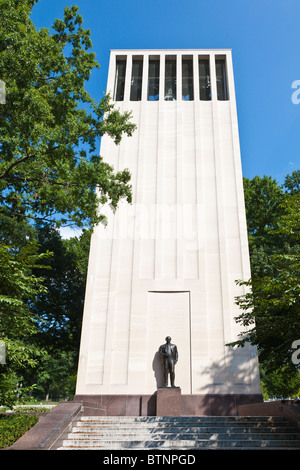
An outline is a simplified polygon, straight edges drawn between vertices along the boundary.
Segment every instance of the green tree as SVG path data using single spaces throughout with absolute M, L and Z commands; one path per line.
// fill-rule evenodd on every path
M 299 194 L 300 192 L 300 170 L 296 170 L 290 175 L 288 174 L 285 179 L 284 185 L 287 191 L 288 192 L 293 195 L 295 194 Z
M 47 267 L 46 271 L 42 265 L 32 270 L 36 277 L 44 274 L 43 283 L 44 289 L 38 293 L 30 303 L 30 310 L 34 320 L 35 334 L 24 337 L 24 344 L 31 354 L 31 361 L 37 367 L 14 367 L 14 383 L 19 382 L 23 384 L 22 390 L 26 389 L 30 391 L 30 396 L 40 399 L 50 398 L 57 399 L 62 399 L 70 397 L 75 393 L 75 381 L 77 370 L 80 338 L 88 259 L 91 230 L 86 230 L 78 237 L 64 240 L 57 229 L 48 225 L 37 225 L 36 230 L 36 237 L 39 243 L 39 253 L 51 252 L 52 258 L 45 260 Z M 15 386 L 12 393 L 15 397 Z
M 98 210 L 100 204 L 110 203 L 115 209 L 121 197 L 131 202 L 130 172 L 126 169 L 117 172 L 96 153 L 96 146 L 100 137 L 107 133 L 118 145 L 124 133 L 131 136 L 136 126 L 130 122 L 131 113 L 121 114 L 112 104 L 108 94 L 98 102 L 90 96 L 85 87 L 92 71 L 99 66 L 93 53 L 89 30 L 83 28 L 78 6 L 65 7 L 63 19 L 55 20 L 51 31 L 45 28 L 37 30 L 30 18 L 31 10 L 37 0 L 0 0 L 1 13 L 0 20 L 0 79 L 6 84 L 6 105 L 0 105 L 1 156 L 0 169 L 0 213 L 20 220 L 25 217 L 54 222 L 58 224 L 70 223 L 80 226 L 94 224 L 103 218 Z
M 300 195 L 296 192 L 281 193 L 275 191 L 277 203 L 273 205 L 275 216 L 267 216 L 268 223 L 259 222 L 259 227 L 252 234 L 252 255 L 251 259 L 252 275 L 251 280 L 239 281 L 239 284 L 248 286 L 249 290 L 245 295 L 239 297 L 235 300 L 241 309 L 241 313 L 235 320 L 246 328 L 237 344 L 241 346 L 248 340 L 258 346 L 260 358 L 264 368 L 268 372 L 282 369 L 297 374 L 295 366 L 291 361 L 292 347 L 292 342 L 300 338 L 300 248 L 299 244 L 300 234 Z M 257 220 L 261 220 L 259 213 Z
M 38 0 L 0 0 L 0 80 L 6 84 L 6 103 L 0 105 L 0 232 L 1 237 L 0 262 L 0 339 L 6 343 L 7 357 L 6 364 L 0 364 L 1 381 L 0 400 L 12 403 L 15 398 L 14 384 L 19 376 L 37 364 L 46 342 L 54 331 L 59 333 L 56 345 L 67 338 L 65 349 L 72 349 L 78 340 L 79 323 L 79 312 L 82 307 L 82 296 L 83 263 L 79 270 L 70 262 L 72 246 L 63 247 L 58 243 L 55 262 L 50 260 L 47 248 L 43 252 L 38 245 L 38 232 L 26 221 L 45 222 L 57 225 L 66 224 L 89 227 L 102 220 L 98 204 L 110 204 L 116 209 L 121 198 L 131 201 L 130 172 L 126 169 L 117 172 L 98 155 L 96 147 L 101 137 L 106 134 L 118 145 L 123 135 L 131 136 L 135 128 L 130 113 L 121 114 L 112 104 L 108 94 L 98 102 L 90 96 L 85 87 L 92 71 L 99 66 L 92 49 L 90 31 L 83 28 L 83 21 L 77 6 L 65 7 L 63 19 L 56 19 L 51 30 L 44 28 L 37 30 L 30 18 L 31 10 Z M 65 271 L 61 269 L 57 252 L 59 248 L 68 266 Z M 81 289 L 81 295 L 76 299 L 67 289 L 76 286 L 76 293 Z M 52 277 L 44 272 L 48 262 L 52 268 Z M 68 293 L 67 299 L 50 297 Z M 68 279 L 58 278 L 64 271 Z M 51 302 L 51 311 L 46 306 L 46 301 Z M 39 336 L 43 330 L 43 341 L 39 342 Z M 62 280 L 62 287 L 58 288 L 58 282 Z M 73 283 L 71 287 L 70 280 L 73 274 Z M 37 304 L 44 309 L 37 310 Z
M 76 361 L 79 348 L 86 280 L 87 263 L 89 252 L 90 231 L 84 231 L 80 237 L 64 241 L 56 228 L 46 225 L 38 227 L 38 237 L 40 254 L 48 251 L 52 253 L 51 259 L 46 261 L 50 268 L 46 272 L 42 267 L 34 271 L 37 276 L 44 276 L 43 284 L 46 289 L 38 294 L 31 306 L 31 310 L 39 319 L 39 331 L 34 337 L 35 344 L 40 348 L 45 348 L 49 352 L 57 355 L 57 351 L 74 351 Z
M 276 240 L 272 239 L 272 244 L 269 235 L 271 230 L 277 227 L 278 219 L 283 215 L 283 210 L 282 203 L 285 197 L 282 186 L 278 185 L 277 181 L 271 177 L 264 176 L 263 178 L 256 176 L 251 180 L 244 177 L 244 189 L 249 246 L 252 264 L 251 268 L 255 270 L 256 264 L 255 258 L 262 251 L 268 254 L 273 252 L 276 247 Z
M 40 400 L 54 400 L 54 401 L 72 398 L 75 392 L 77 366 L 77 362 L 75 363 L 73 353 L 59 350 L 51 354 L 45 349 L 35 349 L 35 358 L 38 362 L 38 366 L 34 368 L 28 368 L 19 370 L 19 379 L 24 387 L 30 390 L 29 396 Z
M 16 370 L 29 367 L 34 367 L 36 363 L 32 356 L 32 346 L 26 343 L 25 339 L 32 336 L 37 332 L 36 321 L 37 317 L 34 317 L 30 309 L 30 302 L 39 294 L 45 290 L 42 284 L 43 279 L 34 275 L 31 271 L 45 265 L 42 264 L 44 260 L 49 258 L 49 253 L 38 254 L 36 244 L 32 242 L 23 247 L 13 250 L 9 245 L 0 244 L 0 284 L 1 288 L 0 297 L 0 340 L 5 344 L 6 354 L 6 362 L 0 365 L 0 404 L 5 404 L 11 406 L 17 398 L 15 394 L 15 386 L 17 379 Z
M 291 370 L 288 366 L 283 366 L 267 373 L 264 372 L 263 368 L 261 368 L 261 372 L 262 392 L 265 399 L 274 398 L 297 398 L 300 394 L 300 371 Z

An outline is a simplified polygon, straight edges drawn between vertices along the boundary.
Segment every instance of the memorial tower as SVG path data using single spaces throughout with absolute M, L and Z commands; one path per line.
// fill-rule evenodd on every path
M 92 234 L 77 382 L 76 399 L 98 402 L 106 414 L 152 414 L 150 403 L 163 381 L 163 373 L 158 348 L 168 335 L 177 346 L 179 357 L 176 366 L 176 385 L 181 388 L 184 414 L 204 414 L 205 403 L 217 403 L 225 409 L 228 403 L 260 401 L 261 395 L 256 349 L 249 345 L 235 350 L 225 345 L 237 339 L 240 330 L 234 319 L 240 313 L 234 298 L 244 292 L 235 280 L 249 280 L 250 269 L 232 59 L 231 50 L 111 50 L 107 89 L 116 105 L 122 112 L 130 110 L 137 128 L 132 137 L 124 137 L 119 147 L 107 136 L 102 138 L 100 154 L 117 170 L 128 168 L 132 176 L 133 204 L 122 203 L 116 213 L 106 207 L 107 225 L 99 224 Z

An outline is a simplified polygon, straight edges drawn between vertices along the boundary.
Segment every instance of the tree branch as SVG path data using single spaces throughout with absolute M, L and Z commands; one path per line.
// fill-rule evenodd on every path
M 16 166 L 21 163 L 22 163 L 28 159 L 34 156 L 33 154 L 29 154 L 31 155 L 27 155 L 18 160 L 13 163 L 0 175 L 0 179 L 5 179 L 8 175 L 11 170 Z
M 12 163 L 1 175 L 0 173 L 0 180 L 5 179 L 13 168 L 23 162 L 35 156 L 35 154 L 29 154 Z M 73 144 L 75 139 L 78 140 L 76 139 L 84 138 L 96 131 L 98 129 L 94 126 L 92 126 L 89 130 L 85 132 L 78 136 L 73 136 L 75 137 L 64 144 L 64 145 L 68 145 Z M 61 145 L 57 145 L 46 150 L 45 152 L 46 154 L 56 150 L 61 147 Z

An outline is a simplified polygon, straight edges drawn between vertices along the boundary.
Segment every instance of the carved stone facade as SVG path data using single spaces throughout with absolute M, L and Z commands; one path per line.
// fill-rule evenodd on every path
M 225 344 L 236 339 L 240 331 L 234 319 L 240 313 L 234 299 L 245 291 L 234 282 L 239 279 L 249 280 L 250 269 L 232 59 L 231 50 L 112 50 L 111 54 L 107 90 L 121 111 L 131 110 L 137 129 L 133 136 L 124 138 L 118 147 L 106 135 L 102 140 L 100 153 L 116 170 L 128 168 L 132 175 L 133 204 L 122 204 L 115 214 L 109 208 L 105 208 L 108 224 L 96 227 L 92 236 L 76 395 L 126 396 L 137 395 L 151 396 L 162 385 L 163 375 L 158 349 L 166 337 L 171 336 L 179 351 L 179 360 L 176 366 L 176 385 L 181 386 L 182 395 L 259 397 L 261 393 L 256 350 L 249 345 L 242 349 L 230 349 Z

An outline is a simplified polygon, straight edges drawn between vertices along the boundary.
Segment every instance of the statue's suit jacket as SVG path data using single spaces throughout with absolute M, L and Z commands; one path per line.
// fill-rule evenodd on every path
M 170 357 L 175 361 L 177 362 L 178 360 L 178 355 L 177 346 L 174 344 L 169 343 L 168 345 L 167 343 L 161 346 L 160 345 L 159 351 L 161 355 L 165 358 L 169 358 Z

